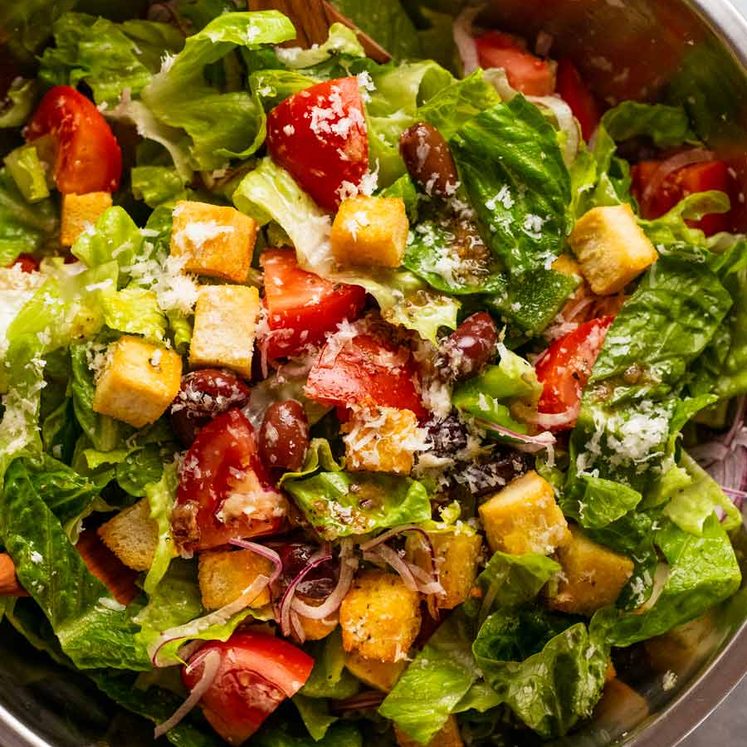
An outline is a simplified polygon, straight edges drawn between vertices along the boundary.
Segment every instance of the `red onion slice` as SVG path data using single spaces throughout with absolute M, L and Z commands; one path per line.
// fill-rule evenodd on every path
M 569 105 L 561 98 L 557 96 L 528 96 L 529 100 L 536 105 L 544 107 L 552 112 L 560 130 L 566 135 L 563 156 L 566 166 L 570 166 L 575 160 L 578 153 L 581 137 L 578 124 Z
M 340 562 L 340 572 L 337 586 L 322 604 L 318 606 L 309 605 L 296 598 L 292 599 L 291 606 L 301 616 L 317 620 L 327 618 L 337 610 L 351 585 L 358 566 L 358 562 L 354 555 L 354 547 L 352 541 L 348 539 L 342 539 L 339 558 Z
M 409 524 L 391 529 L 366 542 L 362 543 L 360 546 L 361 551 L 365 552 L 370 550 L 378 545 L 387 541 L 393 537 L 409 531 L 417 531 L 427 542 L 430 546 L 430 539 L 426 531 L 417 525 L 413 524 Z
M 713 152 L 702 148 L 697 148 L 679 153 L 662 162 L 652 176 L 644 191 L 641 201 L 641 210 L 643 215 L 647 215 L 651 200 L 669 176 L 684 167 L 714 160 L 715 156 Z
M 546 431 L 534 436 L 518 433 L 504 426 L 479 418 L 474 421 L 480 427 L 489 430 L 517 442 L 516 448 L 531 453 L 535 453 L 551 447 L 556 443 L 556 439 L 550 432 Z
M 211 686 L 219 670 L 221 663 L 221 656 L 219 651 L 214 649 L 199 657 L 186 666 L 191 670 L 202 663 L 203 667 L 202 675 L 187 698 L 171 717 L 157 726 L 154 731 L 154 738 L 158 739 L 180 723 L 199 702 L 205 693 Z
M 421 568 L 404 560 L 397 551 L 386 545 L 381 545 L 364 554 L 364 560 L 371 562 L 382 561 L 390 566 L 402 578 L 403 582 L 408 589 L 427 595 L 445 593 L 441 584 Z
M 541 428 L 546 430 L 553 427 L 571 425 L 577 420 L 580 408 L 580 402 L 559 413 L 550 413 L 536 412 L 528 413 L 525 417 L 526 421 Z
M 332 555 L 329 549 L 325 546 L 309 558 L 306 565 L 287 586 L 281 598 L 278 617 L 282 633 L 288 637 L 293 634 L 291 611 L 291 605 L 294 599 L 296 589 L 302 580 L 315 568 L 325 562 L 332 560 Z
M 464 77 L 475 71 L 480 66 L 478 53 L 473 33 L 473 21 L 482 9 L 481 7 L 470 7 L 461 12 L 455 19 L 453 25 L 453 38 L 461 59 Z
M 282 573 L 283 567 L 282 561 L 279 555 L 276 551 L 257 543 L 239 539 L 229 540 L 229 544 L 244 549 L 249 550 L 273 563 L 274 569 L 268 583 L 270 585 L 274 584 L 278 579 Z

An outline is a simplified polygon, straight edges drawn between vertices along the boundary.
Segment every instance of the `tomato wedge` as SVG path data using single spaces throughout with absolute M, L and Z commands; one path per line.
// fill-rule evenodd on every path
M 326 345 L 309 373 L 305 390 L 307 396 L 327 405 L 345 407 L 353 405 L 390 407 L 411 410 L 420 418 L 427 414 L 419 394 L 419 379 L 410 351 L 369 334 L 361 334 L 342 344 L 334 337 Z
M 92 102 L 70 86 L 55 86 L 46 93 L 23 134 L 29 143 L 45 135 L 51 135 L 56 142 L 56 153 L 54 173 L 57 189 L 64 194 L 83 194 L 96 191 L 113 192 L 118 188 L 122 171 L 122 157 L 119 145 L 108 124 Z
M 320 83 L 291 96 L 270 112 L 267 123 L 267 148 L 273 159 L 289 172 L 302 188 L 322 207 L 335 212 L 341 201 L 340 190 L 348 184 L 357 187 L 368 169 L 368 138 L 362 98 L 357 77 L 348 77 Z
M 352 320 L 358 317 L 365 303 L 366 291 L 359 286 L 335 283 L 299 268 L 294 251 L 290 249 L 273 249 L 263 253 L 259 259 L 264 272 L 264 301 L 267 308 L 270 332 L 265 341 L 267 356 L 271 359 L 297 354 L 308 345 L 320 342 L 344 320 Z
M 543 96 L 551 95 L 555 89 L 555 64 L 527 52 L 525 43 L 512 35 L 496 31 L 487 31 L 475 38 L 479 62 L 482 68 L 503 68 L 512 87 L 526 95 Z
M 271 487 L 271 482 L 258 456 L 254 428 L 240 410 L 234 409 L 220 415 L 199 431 L 183 462 L 172 517 L 172 530 L 177 547 L 182 552 L 190 553 L 223 545 L 231 540 L 273 533 L 281 527 L 286 510 L 286 500 Z
M 313 658 L 288 642 L 270 635 L 251 632 L 236 632 L 225 642 L 210 642 L 202 646 L 182 669 L 182 679 L 186 687 L 192 690 L 200 680 L 205 668 L 205 660 L 213 651 L 220 655 L 220 662 L 215 676 L 200 701 L 205 717 L 218 734 L 231 745 L 241 744 L 253 734 L 282 701 L 295 695 L 308 679 L 314 664 Z
M 574 64 L 568 58 L 559 60 L 557 68 L 557 93 L 570 107 L 580 125 L 583 137 L 586 141 L 590 140 L 600 121 L 600 110 L 593 95 L 586 85 Z
M 686 166 L 667 175 L 660 185 L 651 193 L 649 186 L 661 167 L 661 161 L 643 161 L 632 167 L 633 193 L 640 205 L 642 216 L 647 219 L 654 219 L 660 217 L 677 205 L 685 196 L 715 189 L 724 192 L 733 200 L 735 189 L 734 179 L 729 172 L 728 164 L 723 161 L 715 160 Z M 730 229 L 730 213 L 718 214 L 705 215 L 700 221 L 688 221 L 688 225 L 701 230 L 708 236 Z
M 550 414 L 567 415 L 566 419 L 551 426 L 551 430 L 565 430 L 573 427 L 577 418 L 582 394 L 605 339 L 606 333 L 614 318 L 610 316 L 605 316 L 580 324 L 575 330 L 553 342 L 538 360 L 535 367 L 538 380 L 544 385 L 538 404 L 539 414 Z

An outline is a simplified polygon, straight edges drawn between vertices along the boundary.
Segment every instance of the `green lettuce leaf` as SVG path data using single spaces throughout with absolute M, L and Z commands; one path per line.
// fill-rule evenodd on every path
M 384 700 L 378 711 L 381 715 L 395 722 L 400 729 L 416 741 L 426 745 L 443 726 L 448 718 L 481 675 L 471 649 L 473 637 L 468 620 L 461 611 L 457 610 L 449 616 L 431 637 L 423 649 L 408 666 L 393 689 Z
M 690 126 L 689 118 L 683 107 L 660 104 L 650 104 L 633 101 L 625 101 L 606 112 L 602 119 L 602 125 L 613 140 L 620 142 L 640 136 L 649 136 L 658 148 L 668 148 L 681 145 L 688 142 L 694 144 L 698 141 Z
M 325 539 L 332 540 L 342 537 L 364 534 L 380 529 L 389 528 L 408 523 L 416 523 L 430 519 L 431 510 L 428 492 L 422 484 L 409 478 L 381 473 L 350 473 L 342 471 L 322 472 L 310 477 L 284 482 L 284 489 L 291 495 L 314 529 Z
M 345 667 L 345 658 L 340 631 L 337 627 L 331 634 L 321 641 L 310 643 L 310 654 L 314 659 L 314 667 L 308 680 L 299 692 L 308 699 L 330 698 L 343 699 L 354 695 L 360 688 L 360 683 Z
M 564 735 L 581 719 L 589 716 L 601 693 L 608 664 L 609 646 L 582 623 L 571 624 L 573 620 L 535 611 L 501 612 L 492 613 L 481 627 L 473 646 L 476 661 L 500 700 L 510 707 L 514 714 L 542 737 L 549 738 Z
M 130 20 L 118 25 L 104 18 L 72 12 L 63 14 L 55 23 L 53 29 L 55 46 L 47 48 L 41 58 L 39 77 L 45 85 L 70 85 L 75 87 L 83 81 L 92 89 L 96 103 L 116 104 L 124 90 L 128 89 L 131 95 L 137 95 L 148 83 L 161 66 L 161 55 L 177 53 L 185 43 L 177 28 L 166 24 L 140 20 Z
M 263 728 L 253 739 L 259 747 L 363 747 L 363 741 L 356 724 L 346 723 L 333 724 L 326 733 L 324 737 L 317 741 L 312 738 L 298 735 L 287 722 L 272 728 Z
M 31 114 L 36 100 L 37 90 L 36 80 L 23 78 L 19 76 L 13 80 L 5 95 L 5 100 L 0 103 L 0 128 L 14 128 L 22 126 Z
M 153 165 L 134 166 L 130 172 L 132 183 L 132 189 L 134 197 L 145 202 L 149 207 L 154 208 L 164 204 L 170 205 L 178 200 L 186 199 L 187 195 L 183 180 L 177 171 L 172 167 Z
M 325 700 L 309 698 L 297 693 L 292 700 L 297 709 L 306 728 L 313 740 L 317 742 L 325 737 L 331 725 L 338 720 L 337 717 L 330 714 L 329 707 Z
M 130 612 L 112 598 L 106 586 L 91 574 L 83 560 L 66 535 L 61 524 L 36 490 L 22 462 L 18 460 L 9 465 L 5 478 L 5 486 L 0 502 L 0 536 L 16 567 L 19 579 L 40 607 L 51 624 L 66 655 L 81 669 L 108 667 L 119 669 L 146 670 L 150 668 L 150 662 L 144 649 L 135 639 L 137 629 Z
M 274 51 L 280 62 L 287 68 L 293 69 L 308 68 L 327 62 L 333 57 L 340 56 L 365 58 L 365 52 L 354 31 L 339 23 L 334 23 L 330 26 L 327 40 L 322 45 L 316 45 L 310 49 L 295 48 L 278 48 Z
M 143 583 L 143 589 L 150 596 L 166 575 L 175 552 L 170 520 L 178 483 L 178 476 L 175 462 L 164 466 L 161 479 L 156 483 L 150 483 L 145 488 L 145 492 L 150 508 L 150 517 L 156 522 L 158 529 L 158 541 L 151 566 Z
M 102 303 L 105 324 L 109 329 L 132 335 L 139 335 L 153 343 L 163 343 L 167 332 L 167 318 L 159 307 L 156 295 L 152 291 L 141 288 L 131 287 L 103 296 Z

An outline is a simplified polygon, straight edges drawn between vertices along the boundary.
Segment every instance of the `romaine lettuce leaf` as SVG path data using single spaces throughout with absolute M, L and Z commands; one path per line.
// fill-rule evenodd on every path
M 82 558 L 68 539 L 61 524 L 44 501 L 32 482 L 22 461 L 17 459 L 9 465 L 6 473 L 4 490 L 0 499 L 0 538 L 14 562 L 20 581 L 40 607 L 51 624 L 63 650 L 79 669 L 110 667 L 117 669 L 146 670 L 151 667 L 145 649 L 136 640 L 137 626 L 133 623 L 130 612 L 112 598 L 106 586 L 90 573 Z
M 431 510 L 428 492 L 422 484 L 409 478 L 380 473 L 334 471 L 322 472 L 307 478 L 285 481 L 284 488 L 294 499 L 316 532 L 326 539 L 331 540 L 347 536 L 365 534 L 378 529 L 390 528 L 408 523 L 416 523 L 430 519 Z
M 20 76 L 12 81 L 5 95 L 4 101 L 0 102 L 0 128 L 14 128 L 22 126 L 31 114 L 37 96 L 37 84 L 35 79 L 27 79 Z
M 697 138 L 691 129 L 688 115 L 683 107 L 660 104 L 651 104 L 633 101 L 624 101 L 605 113 L 601 123 L 611 138 L 617 142 L 628 140 L 640 136 L 648 136 L 658 148 L 668 148 L 688 143 L 698 143 Z
M 342 644 L 340 629 L 336 628 L 333 632 L 321 641 L 310 643 L 310 653 L 314 659 L 314 667 L 308 680 L 299 692 L 307 698 L 329 698 L 342 699 L 354 695 L 360 688 L 360 683 L 345 667 L 345 656 Z
M 309 734 L 316 743 L 325 737 L 331 725 L 338 720 L 338 717 L 331 715 L 328 704 L 325 700 L 309 698 L 299 693 L 293 697 L 292 702 L 296 707 Z
M 286 722 L 276 726 L 262 729 L 253 739 L 258 747 L 363 747 L 363 741 L 360 733 L 356 725 L 351 723 L 343 723 L 333 724 L 322 739 L 316 741 L 312 738 L 298 735 Z
M 145 202 L 149 207 L 154 208 L 164 204 L 171 204 L 181 199 L 186 199 L 187 193 L 183 180 L 174 167 L 151 165 L 140 165 L 132 168 L 130 173 L 132 182 L 132 189 L 134 197 Z
M 343 56 L 365 58 L 365 52 L 354 31 L 340 23 L 335 23 L 330 26 L 327 40 L 322 45 L 315 45 L 309 49 L 304 49 L 296 47 L 288 48 L 278 48 L 274 51 L 280 62 L 287 68 L 292 70 L 311 67 L 328 62 L 332 56 Z
M 172 462 L 163 467 L 163 473 L 158 483 L 149 483 L 145 488 L 145 493 L 150 509 L 150 517 L 156 522 L 158 529 L 158 541 L 151 566 L 143 583 L 145 593 L 151 595 L 167 573 L 170 564 L 175 554 L 174 542 L 171 533 L 171 515 L 178 483 L 176 464 Z
M 135 287 L 128 287 L 116 292 L 102 295 L 102 304 L 105 324 L 109 329 L 129 335 L 138 335 L 153 343 L 163 343 L 167 330 L 167 318 L 159 307 L 157 297 L 153 291 Z

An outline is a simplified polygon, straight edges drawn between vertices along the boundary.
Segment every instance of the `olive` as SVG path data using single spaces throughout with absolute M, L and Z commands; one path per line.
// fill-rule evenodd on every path
M 406 130 L 400 136 L 400 153 L 411 176 L 428 194 L 446 197 L 453 195 L 458 185 L 458 172 L 447 142 L 438 130 L 430 124 L 420 121 Z
M 283 570 L 278 582 L 278 590 L 284 590 L 307 565 L 312 556 L 319 551 L 319 547 L 310 543 L 301 541 L 290 541 L 275 548 L 281 558 Z M 336 561 L 330 560 L 322 563 L 308 573 L 296 588 L 296 593 L 309 600 L 323 600 L 333 591 L 337 583 L 338 574 Z
M 491 316 L 486 312 L 478 312 L 467 318 L 441 345 L 436 364 L 437 369 L 444 378 L 454 381 L 462 380 L 478 374 L 495 356 L 498 339 L 498 330 Z
M 231 409 L 243 407 L 249 401 L 250 389 L 237 375 L 229 371 L 217 369 L 201 369 L 185 375 L 182 379 L 179 392 L 171 405 L 170 416 L 171 425 L 180 441 L 186 446 L 191 445 L 198 431 L 215 417 Z
M 280 402 L 274 402 L 267 409 L 259 433 L 259 456 L 267 468 L 297 471 L 302 467 L 309 444 L 309 424 L 303 407 L 297 400 L 287 400 Z

